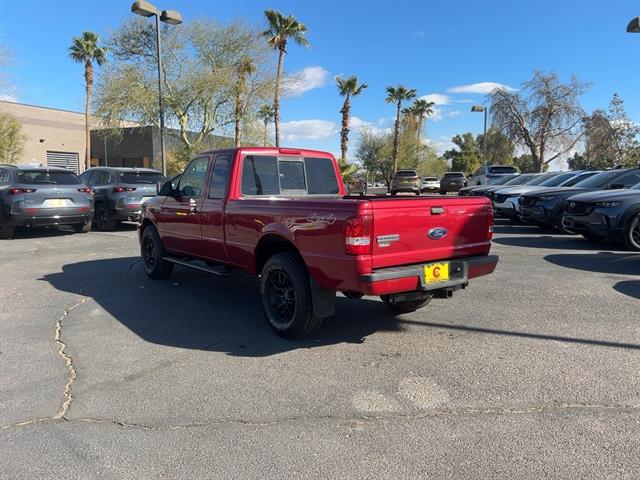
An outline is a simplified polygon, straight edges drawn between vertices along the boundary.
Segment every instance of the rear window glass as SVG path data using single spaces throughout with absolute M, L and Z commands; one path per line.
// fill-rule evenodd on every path
M 490 166 L 489 169 L 489 173 L 496 174 L 506 174 L 517 173 L 517 169 L 515 167 L 507 166 Z
M 243 163 L 241 189 L 242 194 L 249 195 L 307 194 L 316 195 L 334 195 L 340 193 L 332 161 L 327 158 L 287 158 L 267 156 L 245 156 Z
M 587 173 L 582 173 L 578 175 L 577 175 L 562 185 L 564 187 L 570 187 L 597 174 L 598 172 L 589 172 Z
M 29 185 L 45 185 L 49 184 L 54 185 L 77 185 L 82 183 L 79 177 L 72 172 L 37 170 L 24 170 L 17 173 L 17 183 Z
M 438 181 L 438 178 L 434 177 L 426 177 L 423 180 L 423 181 L 427 181 L 431 182 Z
M 404 171 L 397 171 L 396 176 L 399 177 L 413 177 L 417 176 L 417 175 L 415 171 L 410 171 L 406 170 Z
M 117 172 L 117 183 L 130 184 L 155 184 L 159 182 L 164 182 L 165 180 L 162 174 L 153 172 Z
M 460 172 L 449 172 L 444 174 L 445 177 L 454 178 L 464 178 L 464 174 Z

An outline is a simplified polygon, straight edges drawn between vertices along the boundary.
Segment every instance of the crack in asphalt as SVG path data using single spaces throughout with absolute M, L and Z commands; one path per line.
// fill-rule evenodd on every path
M 565 413 L 640 413 L 640 404 L 605 404 L 555 403 L 554 404 L 532 405 L 527 407 L 511 406 L 500 406 L 480 408 L 474 407 L 423 410 L 417 413 L 343 416 L 335 415 L 291 417 L 276 418 L 271 420 L 230 419 L 212 419 L 206 421 L 175 425 L 156 425 L 126 422 L 113 419 L 82 417 L 70 419 L 66 417 L 52 417 L 35 419 L 3 427 L 1 429 L 20 427 L 48 421 L 62 421 L 70 423 L 106 424 L 126 428 L 154 431 L 166 431 L 212 427 L 269 427 L 283 425 L 293 425 L 306 422 L 356 422 L 365 423 L 401 420 L 420 420 L 434 418 L 464 416 L 552 414 Z
M 54 340 L 58 347 L 58 353 L 65 363 L 69 371 L 68 380 L 63 390 L 64 400 L 59 410 L 55 415 L 48 417 L 40 417 L 15 423 L 10 425 L 0 426 L 0 430 L 29 425 L 50 420 L 67 420 L 66 415 L 71 407 L 74 398 L 72 388 L 77 378 L 77 371 L 73 363 L 73 359 L 66 351 L 67 345 L 63 342 L 62 337 L 63 320 L 75 309 L 85 303 L 88 299 L 86 292 L 97 285 L 114 280 L 130 272 L 141 260 L 138 258 L 127 266 L 124 270 L 100 279 L 87 285 L 80 292 L 81 299 L 74 304 L 64 309 L 63 313 L 57 320 L 55 324 Z

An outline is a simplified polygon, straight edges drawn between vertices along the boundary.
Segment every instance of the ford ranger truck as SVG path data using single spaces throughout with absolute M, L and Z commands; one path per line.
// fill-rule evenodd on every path
M 338 165 L 332 154 L 313 150 L 250 147 L 203 152 L 191 160 L 176 184 L 158 185 L 158 195 L 143 203 L 139 231 L 142 261 L 146 275 L 157 280 L 169 277 L 176 265 L 205 271 L 220 276 L 229 276 L 232 270 L 237 269 L 259 276 L 259 295 L 266 320 L 276 333 L 286 338 L 295 338 L 308 334 L 320 325 L 321 319 L 334 315 L 336 293 L 341 292 L 348 298 L 357 299 L 365 295 L 379 296 L 392 311 L 400 313 L 412 312 L 426 305 L 433 298 L 449 298 L 457 290 L 467 287 L 470 280 L 493 272 L 499 258 L 490 254 L 493 218 L 493 209 L 485 197 L 457 197 L 347 196 Z

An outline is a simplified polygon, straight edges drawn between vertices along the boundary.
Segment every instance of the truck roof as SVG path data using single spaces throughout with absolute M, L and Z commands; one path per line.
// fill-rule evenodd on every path
M 330 152 L 300 148 L 286 147 L 235 147 L 233 148 L 217 149 L 201 152 L 203 154 L 208 154 L 231 153 L 238 151 L 246 153 L 251 153 L 274 154 L 310 156 L 315 155 L 325 157 L 329 156 L 334 157 Z

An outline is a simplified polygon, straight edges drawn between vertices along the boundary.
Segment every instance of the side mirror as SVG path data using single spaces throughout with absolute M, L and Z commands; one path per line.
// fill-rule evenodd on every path
M 175 192 L 173 188 L 172 184 L 169 180 L 164 182 L 158 182 L 156 185 L 157 195 L 162 196 L 173 196 Z
M 608 189 L 623 189 L 625 188 L 624 184 L 620 183 L 614 183 L 610 185 L 609 185 Z

